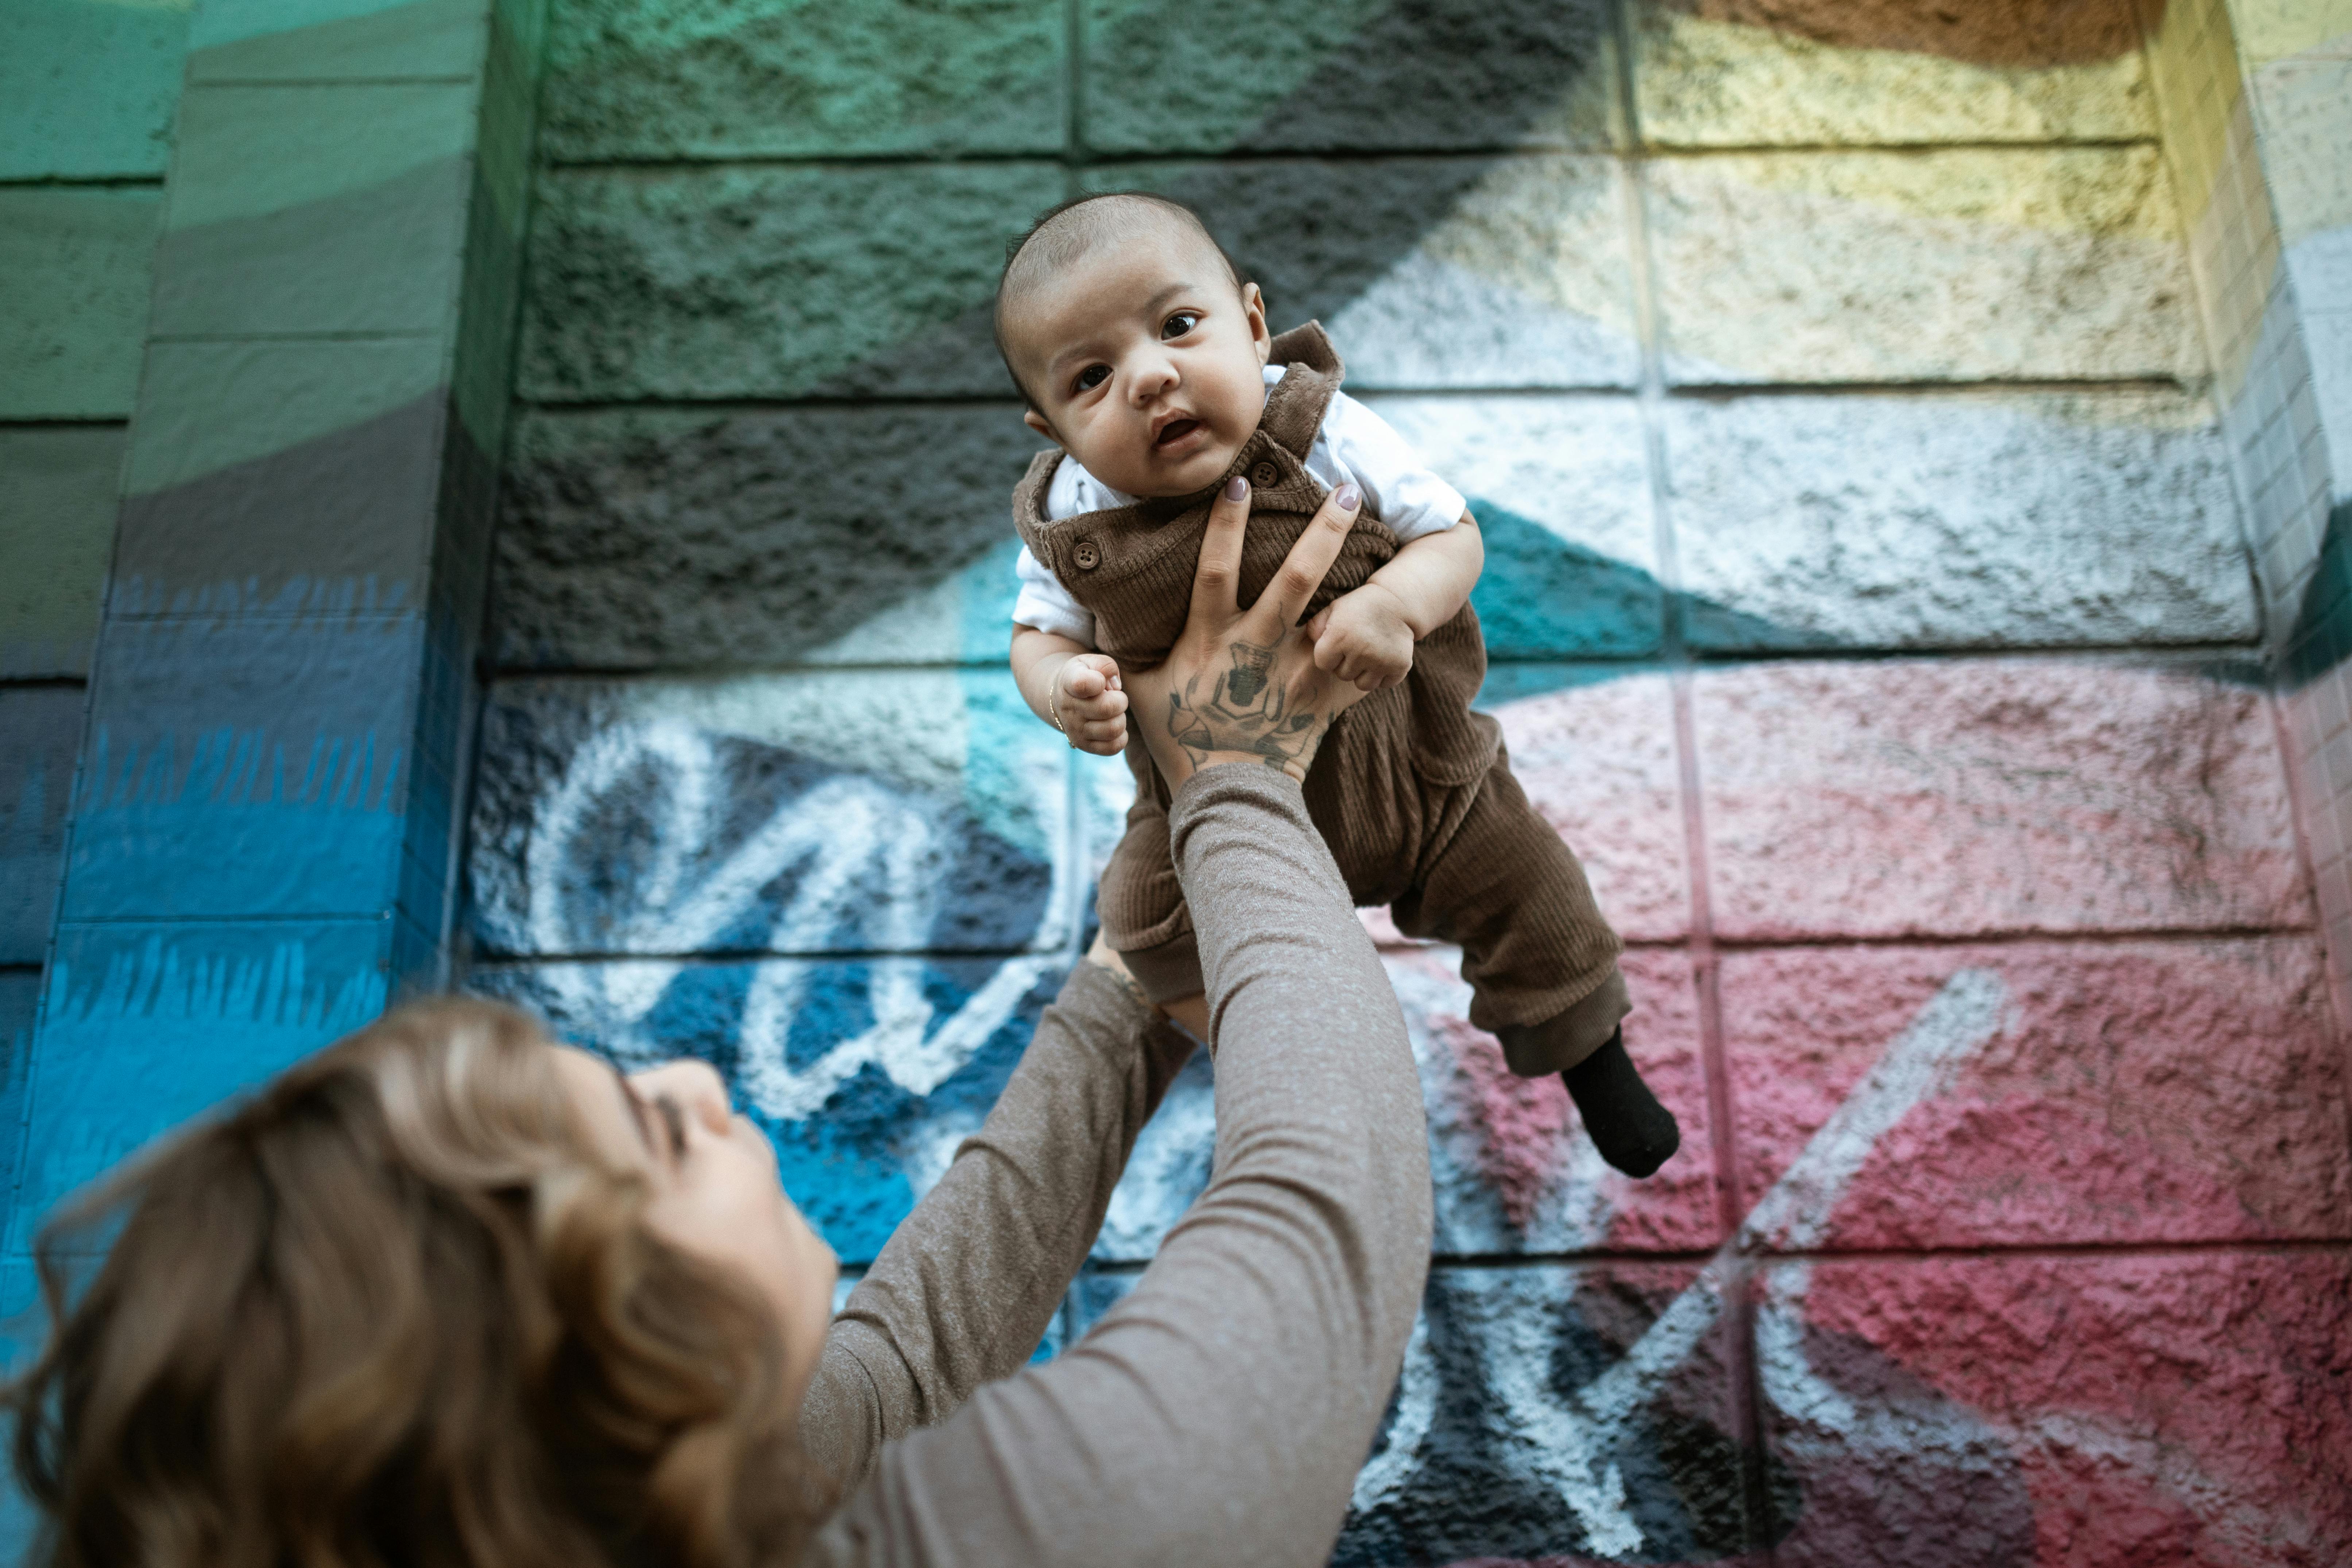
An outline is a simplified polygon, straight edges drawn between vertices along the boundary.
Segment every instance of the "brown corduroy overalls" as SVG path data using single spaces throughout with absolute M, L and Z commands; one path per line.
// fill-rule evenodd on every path
M 1469 707 L 1485 677 L 1486 655 L 1475 612 L 1468 606 L 1418 644 L 1406 682 L 1367 697 L 1335 721 L 1305 782 L 1305 800 L 1359 906 L 1388 904 L 1400 931 L 1459 944 L 1474 994 L 1470 1022 L 1499 1036 L 1513 1070 L 1530 1077 L 1572 1067 L 1607 1040 L 1630 1005 L 1615 962 L 1622 944 L 1601 915 L 1580 862 L 1528 801 L 1509 771 L 1497 724 Z M 1254 604 L 1322 503 L 1325 492 L 1304 466 L 1343 367 L 1318 323 L 1277 335 L 1270 357 L 1289 369 L 1269 390 L 1260 426 L 1215 484 L 1202 491 L 1048 521 L 1044 505 L 1061 453 L 1039 453 L 1013 495 L 1015 523 L 1024 544 L 1096 619 L 1096 646 L 1128 665 L 1148 669 L 1164 659 L 1182 630 L 1212 499 L 1234 474 L 1247 476 L 1253 498 L 1241 572 L 1240 604 Z M 1097 891 L 1104 934 L 1157 1002 L 1203 990 L 1195 937 L 1171 858 L 1167 788 L 1135 734 L 1124 752 L 1136 780 L 1136 800 Z M 1301 620 L 1367 581 L 1400 547 L 1393 534 L 1366 510 Z

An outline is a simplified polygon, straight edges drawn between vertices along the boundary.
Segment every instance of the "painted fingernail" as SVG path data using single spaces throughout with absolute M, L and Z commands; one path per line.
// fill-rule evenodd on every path
M 1352 511 L 1358 510 L 1362 496 L 1360 488 L 1353 480 L 1343 484 L 1334 494 L 1333 500 L 1342 510 Z
M 1226 485 L 1223 492 L 1225 500 L 1237 502 L 1246 499 L 1249 492 L 1249 486 L 1245 478 L 1236 475 Z

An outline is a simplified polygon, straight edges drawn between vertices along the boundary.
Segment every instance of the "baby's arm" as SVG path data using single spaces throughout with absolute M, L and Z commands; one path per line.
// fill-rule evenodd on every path
M 1412 668 L 1413 644 L 1452 619 L 1465 604 L 1484 565 L 1483 540 L 1474 518 L 1465 510 L 1455 526 L 1411 540 L 1361 586 L 1332 602 L 1308 626 L 1318 667 L 1370 692 L 1400 683 Z
M 1021 693 L 1037 717 L 1063 731 L 1074 747 L 1106 757 L 1118 753 L 1126 743 L 1127 697 L 1122 689 L 1117 661 L 1069 637 L 1016 622 L 1011 646 L 1011 661 Z

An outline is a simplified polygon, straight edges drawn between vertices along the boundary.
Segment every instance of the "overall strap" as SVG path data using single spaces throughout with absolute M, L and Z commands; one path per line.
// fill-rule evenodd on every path
M 1337 392 L 1344 374 L 1343 363 L 1318 321 L 1311 321 L 1274 337 L 1268 362 L 1288 365 L 1286 374 L 1268 392 L 1260 430 L 1302 462 L 1321 426 L 1331 396 Z

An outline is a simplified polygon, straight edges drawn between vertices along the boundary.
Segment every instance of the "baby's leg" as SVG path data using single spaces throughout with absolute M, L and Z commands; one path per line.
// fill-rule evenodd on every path
M 1402 932 L 1460 943 L 1464 951 L 1463 974 L 1475 989 L 1470 1022 L 1496 1035 L 1512 1071 L 1528 1078 L 1559 1072 L 1597 1146 L 1611 1164 L 1636 1177 L 1652 1173 L 1679 1145 L 1675 1119 L 1651 1094 L 1623 1049 L 1621 1022 L 1632 1006 L 1616 959 L 1623 945 L 1601 916 L 1580 862 L 1528 800 L 1500 757 L 1460 813 L 1459 825 L 1427 865 L 1419 889 L 1392 906 L 1391 914 Z

